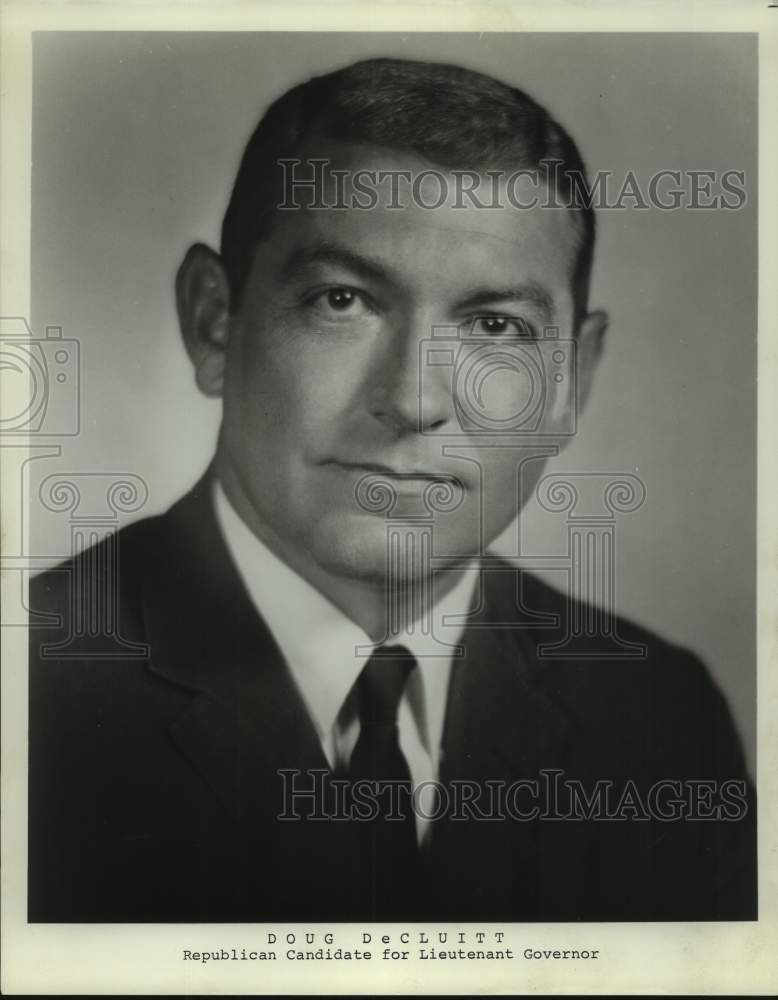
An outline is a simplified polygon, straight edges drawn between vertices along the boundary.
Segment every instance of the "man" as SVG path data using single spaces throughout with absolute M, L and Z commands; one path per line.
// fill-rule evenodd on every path
M 595 222 L 582 194 L 583 165 L 571 137 L 527 96 L 490 78 L 455 67 L 371 59 L 296 87 L 271 106 L 248 144 L 225 217 L 220 252 L 192 246 L 178 272 L 176 305 L 199 389 L 222 399 L 223 417 L 214 463 L 192 492 L 164 515 L 140 522 L 33 582 L 30 607 L 60 625 L 31 632 L 29 919 L 36 921 L 755 919 L 754 795 L 726 705 L 704 667 L 694 657 L 625 622 L 609 623 L 623 654 L 602 657 L 595 627 L 561 658 L 543 654 L 564 644 L 572 620 L 595 621 L 592 611 L 487 553 L 487 545 L 510 524 L 575 425 L 599 356 L 608 318 L 587 305 Z M 87 620 L 97 595 L 116 585 L 123 656 L 95 655 L 88 628 L 74 642 L 72 622 Z

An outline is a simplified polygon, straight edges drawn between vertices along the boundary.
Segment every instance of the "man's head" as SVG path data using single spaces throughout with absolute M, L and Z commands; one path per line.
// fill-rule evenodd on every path
M 489 77 L 457 67 L 383 59 L 362 62 L 293 88 L 271 106 L 248 143 L 225 217 L 220 256 L 201 246 L 192 247 L 179 273 L 177 291 L 183 332 L 203 391 L 223 398 L 224 415 L 217 462 L 231 497 L 253 529 L 294 565 L 309 559 L 326 572 L 353 578 L 380 579 L 386 567 L 384 518 L 357 502 L 359 483 L 369 473 L 384 474 L 399 493 L 397 513 L 419 506 L 425 488 L 451 477 L 465 488 L 461 506 L 436 518 L 436 552 L 454 558 L 476 554 L 513 520 L 543 465 L 538 461 L 516 490 L 522 456 L 551 454 L 574 425 L 598 352 L 606 317 L 586 311 L 595 226 L 590 208 L 578 202 L 585 168 L 567 133 L 526 95 Z M 453 182 L 442 202 L 420 185 L 398 206 L 384 187 L 375 202 L 363 199 L 365 178 L 417 177 L 433 169 Z M 317 159 L 329 161 L 326 189 L 310 200 L 296 210 L 278 208 L 288 201 L 289 160 L 303 167 Z M 457 196 L 456 175 L 466 171 L 485 182 L 476 199 Z M 555 191 L 526 210 L 550 175 Z M 535 419 L 518 426 L 515 415 L 535 413 Z M 331 177 L 339 174 L 343 186 L 334 194 Z

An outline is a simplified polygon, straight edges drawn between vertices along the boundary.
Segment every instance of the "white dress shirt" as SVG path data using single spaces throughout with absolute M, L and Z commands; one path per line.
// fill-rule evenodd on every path
M 215 512 L 228 549 L 254 605 L 273 634 L 318 733 L 325 756 L 332 767 L 347 766 L 359 734 L 359 721 L 354 697 L 348 697 L 372 649 L 380 647 L 361 628 L 275 554 L 251 532 L 229 502 L 219 481 L 214 482 Z M 387 639 L 387 645 L 401 643 L 415 655 L 419 669 L 412 672 L 398 708 L 399 742 L 408 764 L 414 786 L 437 780 L 446 703 L 453 653 L 463 634 L 462 618 L 470 609 L 477 579 L 477 566 L 471 562 L 456 585 L 432 608 L 432 633 L 425 635 L 418 630 Z M 420 798 L 424 813 L 433 810 L 434 786 Z M 417 813 L 416 822 L 420 844 L 428 828 L 429 820 Z

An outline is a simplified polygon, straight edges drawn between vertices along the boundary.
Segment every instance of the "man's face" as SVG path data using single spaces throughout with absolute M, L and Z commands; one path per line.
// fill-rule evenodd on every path
M 463 488 L 462 501 L 453 512 L 434 512 L 434 555 L 458 559 L 478 553 L 511 522 L 542 469 L 542 461 L 525 466 L 520 490 L 518 468 L 527 455 L 553 452 L 553 429 L 566 424 L 576 402 L 567 373 L 562 387 L 553 381 L 545 354 L 532 343 L 549 324 L 558 328 L 560 341 L 573 337 L 572 275 L 577 233 L 568 211 L 453 207 L 452 202 L 432 211 L 406 200 L 403 208 L 301 210 L 278 213 L 270 234 L 257 246 L 242 301 L 231 317 L 223 389 L 224 419 L 219 458 L 230 466 L 261 536 L 283 554 L 310 561 L 328 573 L 369 581 L 382 580 L 387 568 L 386 518 L 425 513 L 423 496 L 436 482 L 444 493 L 452 480 Z M 532 352 L 546 370 L 537 434 L 485 433 L 529 404 L 530 378 L 509 362 L 517 350 Z M 331 165 L 346 169 L 423 169 L 414 157 L 346 147 Z M 390 512 L 357 500 L 358 484 L 372 474 L 388 482 L 398 498 Z M 467 386 L 456 374 L 474 351 L 499 358 L 495 365 L 484 364 L 480 388 L 477 365 Z M 431 364 L 432 331 L 444 325 L 444 336 L 443 364 Z M 463 422 L 457 394 L 475 393 L 475 417 Z

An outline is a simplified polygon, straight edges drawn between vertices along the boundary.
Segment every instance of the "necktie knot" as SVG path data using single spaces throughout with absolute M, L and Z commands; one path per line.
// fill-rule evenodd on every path
M 371 655 L 358 678 L 357 687 L 360 721 L 362 727 L 389 726 L 396 725 L 399 704 L 409 676 L 415 664 L 414 656 L 404 647 L 398 645 L 382 648 Z

